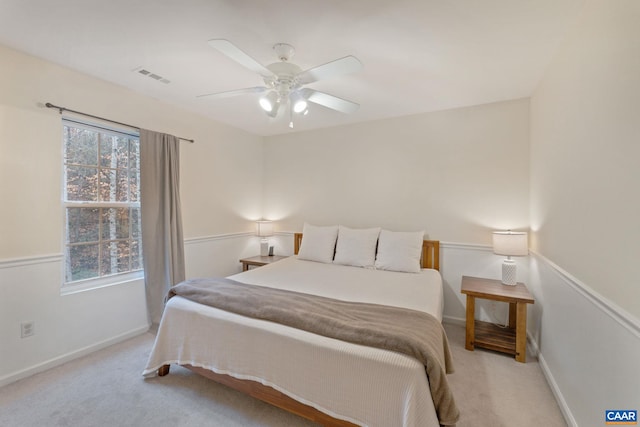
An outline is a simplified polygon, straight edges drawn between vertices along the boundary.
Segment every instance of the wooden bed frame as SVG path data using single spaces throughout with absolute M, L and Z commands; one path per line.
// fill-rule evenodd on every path
M 228 375 L 221 374 L 202 368 L 189 365 L 180 365 L 198 374 L 243 393 L 302 417 L 328 427 L 355 427 L 356 425 L 347 421 L 334 418 L 315 408 L 300 402 L 288 396 L 273 388 L 251 380 L 241 380 Z M 421 267 L 439 270 L 439 241 L 429 240 L 423 240 Z M 294 254 L 298 255 L 302 239 L 302 233 L 294 233 Z M 169 375 L 170 365 L 163 365 L 158 371 L 159 376 Z

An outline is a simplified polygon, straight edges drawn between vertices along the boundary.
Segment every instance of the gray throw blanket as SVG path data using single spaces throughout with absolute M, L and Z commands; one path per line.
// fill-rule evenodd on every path
M 460 416 L 445 374 L 453 372 L 452 360 L 445 333 L 439 321 L 431 315 L 419 311 L 382 305 L 342 301 L 308 294 L 240 283 L 226 278 L 188 280 L 171 288 L 166 299 L 178 295 L 196 302 L 245 316 L 275 322 L 324 336 L 362 345 L 398 352 L 414 357 L 424 365 L 437 416 L 441 425 L 454 425 Z

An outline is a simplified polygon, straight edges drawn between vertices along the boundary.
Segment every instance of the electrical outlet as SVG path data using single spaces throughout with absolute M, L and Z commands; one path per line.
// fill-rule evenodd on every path
M 26 322 L 21 322 L 20 327 L 21 325 L 21 338 L 24 338 L 32 336 L 35 334 L 35 322 L 33 321 L 24 321 Z

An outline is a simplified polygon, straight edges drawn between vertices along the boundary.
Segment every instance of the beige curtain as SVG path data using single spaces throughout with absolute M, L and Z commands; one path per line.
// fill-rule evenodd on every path
M 164 299 L 170 287 L 185 279 L 185 264 L 179 190 L 179 139 L 175 136 L 140 129 L 140 156 L 142 239 L 148 316 L 151 323 L 159 323 L 164 307 Z

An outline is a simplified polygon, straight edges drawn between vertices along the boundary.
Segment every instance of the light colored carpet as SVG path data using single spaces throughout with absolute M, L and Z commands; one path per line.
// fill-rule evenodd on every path
M 461 418 L 456 427 L 566 427 L 566 423 L 537 361 L 531 354 L 527 354 L 527 363 L 519 363 L 511 356 L 481 349 L 470 351 L 465 350 L 465 328 L 446 324 L 445 329 L 452 349 L 455 371 L 448 378 L 461 413 Z
M 0 388 L 0 426 L 18 427 L 64 426 L 69 427 L 144 426 L 263 426 L 310 426 L 314 424 L 201 377 L 185 369 L 173 366 L 168 377 L 143 380 L 141 374 L 154 339 L 153 334 L 147 333 L 53 369 Z M 553 427 L 566 425 L 537 362 L 530 357 L 527 364 L 516 363 L 510 356 L 479 350 L 471 352 L 464 350 L 464 328 L 446 324 L 446 329 L 452 348 L 456 371 L 449 379 L 462 414 L 458 427 L 542 426 Z

